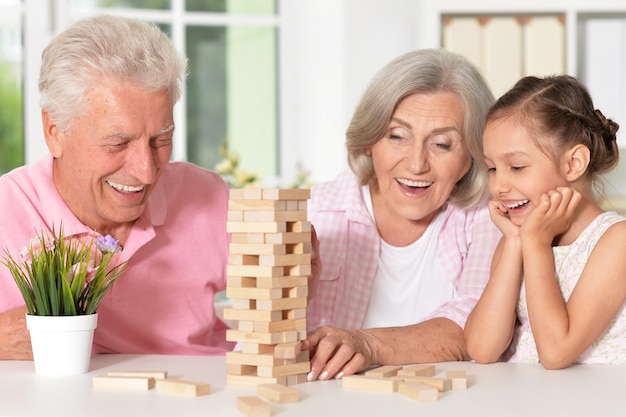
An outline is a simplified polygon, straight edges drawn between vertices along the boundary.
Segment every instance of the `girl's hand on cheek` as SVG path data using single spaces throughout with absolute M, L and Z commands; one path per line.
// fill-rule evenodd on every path
M 488 202 L 491 220 L 502 233 L 507 236 L 519 236 L 519 227 L 513 223 L 510 219 L 508 215 L 508 210 L 506 206 L 501 202 L 495 199 Z
M 522 235 L 536 239 L 543 243 L 551 244 L 555 237 L 564 232 L 569 228 L 576 208 L 580 202 L 581 198 L 581 194 L 569 187 L 560 187 L 554 190 L 551 190 L 541 196 L 539 203 L 530 215 L 522 228 Z

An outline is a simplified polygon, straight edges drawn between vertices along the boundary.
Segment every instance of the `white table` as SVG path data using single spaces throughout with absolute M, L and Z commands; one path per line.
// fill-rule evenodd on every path
M 244 416 L 236 409 L 236 396 L 255 395 L 255 389 L 227 387 L 225 383 L 225 357 L 135 355 L 97 355 L 92 358 L 90 372 L 81 376 L 46 377 L 35 374 L 33 363 L 28 361 L 0 361 L 0 416 L 86 417 L 111 416 L 189 417 L 198 416 Z M 626 415 L 626 367 L 610 366 L 575 366 L 559 371 L 548 371 L 537 365 L 496 364 L 482 365 L 465 362 L 436 364 L 438 373 L 451 369 L 466 370 L 468 377 L 468 389 L 444 392 L 436 402 L 417 402 L 397 393 L 379 393 L 343 389 L 339 380 L 307 383 L 292 386 L 300 392 L 300 402 L 291 404 L 272 404 L 272 415 L 281 417 L 294 416 L 373 416 L 380 417 L 413 416 L 456 416 L 460 417 L 481 416 L 544 416 L 593 417 Z M 210 383 L 212 387 L 211 395 L 194 398 L 166 394 L 155 391 L 93 391 L 91 384 L 93 376 L 104 374 L 110 370 L 167 370 L 170 377 Z

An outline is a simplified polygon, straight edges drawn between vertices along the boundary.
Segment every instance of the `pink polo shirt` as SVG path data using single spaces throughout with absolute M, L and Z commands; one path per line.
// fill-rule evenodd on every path
M 94 352 L 204 355 L 221 354 L 232 348 L 232 344 L 225 341 L 225 325 L 216 317 L 213 302 L 215 293 L 224 289 L 226 284 L 225 271 L 228 258 L 228 235 L 226 231 L 226 217 L 228 198 L 228 186 L 218 174 L 184 162 L 172 162 L 166 168 L 152 194 L 143 215 L 137 220 L 122 251 L 122 260 L 128 260 L 128 270 L 113 286 L 103 300 L 98 310 L 99 320 L 94 339 Z M 47 157 L 38 163 L 18 168 L 0 178 L 0 254 L 6 248 L 14 254 L 27 244 L 36 231 L 47 230 L 62 223 L 66 234 L 92 231 L 79 221 L 64 203 L 57 191 L 52 180 L 52 157 Z M 0 264 L 0 312 L 25 304 L 7 268 Z

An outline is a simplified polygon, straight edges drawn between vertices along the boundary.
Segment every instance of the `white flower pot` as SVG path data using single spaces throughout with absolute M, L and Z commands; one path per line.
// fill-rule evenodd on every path
M 91 356 L 94 330 L 97 326 L 97 313 L 90 315 L 66 316 L 42 316 L 26 315 L 26 324 L 30 334 L 36 373 L 44 375 L 74 375 L 88 372 Z

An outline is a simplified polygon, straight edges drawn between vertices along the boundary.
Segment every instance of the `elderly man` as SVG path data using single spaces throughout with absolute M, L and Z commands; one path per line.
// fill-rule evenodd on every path
M 62 223 L 66 234 L 77 234 L 95 231 L 113 236 L 123 246 L 122 259 L 128 261 L 128 269 L 107 294 L 99 308 L 99 321 L 94 340 L 94 352 L 178 354 L 221 354 L 231 347 L 225 340 L 225 327 L 216 316 L 213 306 L 214 294 L 224 288 L 229 238 L 225 226 L 229 188 L 217 173 L 183 162 L 170 162 L 174 129 L 173 107 L 179 98 L 186 69 L 186 61 L 157 26 L 129 19 L 103 15 L 77 22 L 53 39 L 44 51 L 39 83 L 44 134 L 50 155 L 37 163 L 19 168 L 0 178 L 0 247 L 15 255 L 37 231 L 48 231 Z M 0 359 L 30 359 L 32 354 L 24 317 L 27 309 L 7 267 L 0 269 Z

